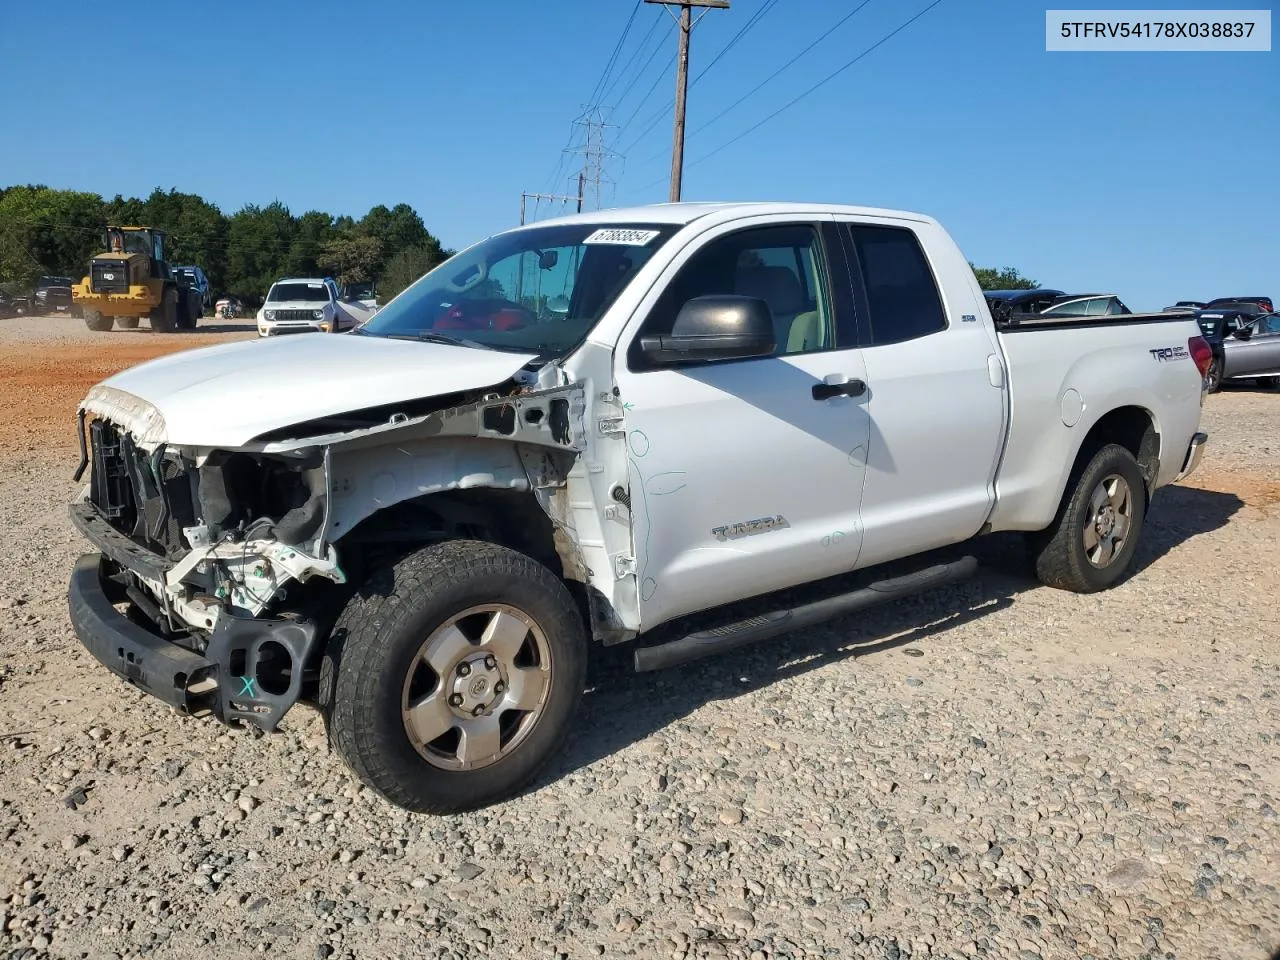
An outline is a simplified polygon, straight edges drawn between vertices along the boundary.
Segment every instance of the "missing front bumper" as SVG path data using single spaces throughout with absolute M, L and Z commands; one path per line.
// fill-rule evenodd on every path
M 168 639 L 155 628 L 144 627 L 116 609 L 113 603 L 121 588 L 108 575 L 103 556 L 92 552 L 79 558 L 72 572 L 68 596 L 70 618 L 78 638 L 99 662 L 131 684 L 193 717 L 212 714 L 225 723 L 248 723 L 270 733 L 302 695 L 306 669 L 317 650 L 319 638 L 315 624 L 305 620 L 220 617 L 203 656 Z

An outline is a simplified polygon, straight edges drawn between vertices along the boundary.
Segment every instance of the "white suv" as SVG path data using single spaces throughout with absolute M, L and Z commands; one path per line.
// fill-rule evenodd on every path
M 264 337 L 281 333 L 324 330 L 338 332 L 354 327 L 354 319 L 340 307 L 337 285 L 331 278 L 287 278 L 276 281 L 269 290 L 263 306 L 257 313 L 258 335 Z

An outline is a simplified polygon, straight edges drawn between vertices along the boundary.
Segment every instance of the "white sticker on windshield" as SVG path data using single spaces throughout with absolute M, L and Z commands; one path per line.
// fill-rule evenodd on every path
M 636 246 L 643 246 L 647 244 L 659 235 L 660 231 L 622 228 L 603 228 L 596 231 L 584 240 L 583 244 L 612 244 Z

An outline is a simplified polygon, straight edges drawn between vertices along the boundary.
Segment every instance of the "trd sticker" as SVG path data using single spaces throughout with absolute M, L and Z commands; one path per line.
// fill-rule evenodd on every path
M 1153 348 L 1148 351 L 1157 362 L 1166 362 L 1189 358 L 1190 354 L 1186 347 L 1178 346 L 1173 347 Z

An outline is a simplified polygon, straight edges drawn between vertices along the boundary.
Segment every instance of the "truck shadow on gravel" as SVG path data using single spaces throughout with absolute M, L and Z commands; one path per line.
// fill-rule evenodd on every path
M 945 644 L 931 651 L 928 643 L 954 628 L 1012 606 L 1020 593 L 1044 588 L 1031 576 L 1021 536 L 1002 534 L 979 539 L 966 549 L 980 560 L 979 573 L 970 580 L 668 670 L 639 674 L 633 672 L 633 645 L 593 649 L 587 688 L 578 721 L 559 760 L 534 782 L 529 792 L 609 756 L 684 718 L 708 702 L 733 698 L 847 659 L 882 654 L 910 644 L 945 657 Z M 1156 494 L 1134 569 L 1140 573 L 1192 538 L 1222 528 L 1244 504 L 1237 495 L 1174 485 Z

